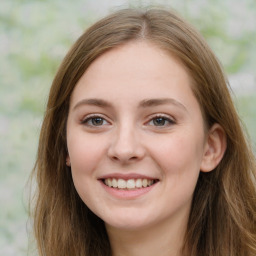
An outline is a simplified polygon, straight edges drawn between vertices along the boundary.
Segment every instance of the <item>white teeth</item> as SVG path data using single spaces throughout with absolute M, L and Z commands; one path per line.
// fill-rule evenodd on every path
M 106 185 L 110 186 L 111 187 L 112 186 L 112 182 L 110 178 L 109 177 L 106 181 Z
M 104 182 L 108 187 L 112 187 L 122 189 L 132 189 L 145 187 L 150 186 L 154 183 L 154 181 L 150 179 L 130 179 L 126 181 L 127 180 L 121 179 L 112 178 L 108 178 L 104 180 Z
M 118 179 L 117 183 L 117 187 L 123 189 L 127 187 L 126 182 L 126 181 L 122 179 Z
M 134 179 L 129 179 L 126 183 L 126 185 L 128 189 L 132 189 L 135 188 L 135 183 Z
M 142 181 L 142 185 L 143 187 L 147 187 L 148 183 L 148 180 L 147 179 L 143 179 Z
M 116 187 L 117 189 L 118 183 L 116 179 L 112 179 L 112 185 L 115 189 Z
M 135 183 L 135 185 L 137 188 L 141 188 L 142 186 L 142 180 L 141 179 L 137 179 Z

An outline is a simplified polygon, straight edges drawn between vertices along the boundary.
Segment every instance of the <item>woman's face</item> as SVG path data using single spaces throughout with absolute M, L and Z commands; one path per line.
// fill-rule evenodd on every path
M 121 229 L 134 229 L 150 227 L 154 225 L 166 224 L 170 221 L 181 219 L 185 220 L 189 213 L 193 192 L 195 188 L 205 152 L 206 141 L 203 120 L 199 105 L 192 92 L 190 77 L 180 62 L 152 44 L 138 41 L 125 44 L 104 54 L 93 62 L 78 82 L 72 94 L 67 125 L 67 137 L 68 153 L 67 160 L 70 161 L 74 184 L 78 193 L 86 205 L 106 223 L 107 227 L 113 227 Z

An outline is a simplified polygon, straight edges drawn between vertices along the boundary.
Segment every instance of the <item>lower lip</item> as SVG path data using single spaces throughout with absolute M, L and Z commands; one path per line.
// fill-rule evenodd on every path
M 130 190 L 124 190 L 111 187 L 109 187 L 106 185 L 101 181 L 101 183 L 103 187 L 108 193 L 117 198 L 124 199 L 134 199 L 139 197 L 149 192 L 153 189 L 154 189 L 158 182 L 148 187 L 136 189 Z

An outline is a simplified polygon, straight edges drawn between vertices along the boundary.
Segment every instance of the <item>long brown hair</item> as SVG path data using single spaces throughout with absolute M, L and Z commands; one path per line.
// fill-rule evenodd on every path
M 33 172 L 37 180 L 37 191 L 33 214 L 34 218 L 34 231 L 40 256 L 46 255 L 63 256 L 77 255 L 102 256 L 111 255 L 111 249 L 103 221 L 93 214 L 82 201 L 78 195 L 73 184 L 70 170 L 66 165 L 67 148 L 66 143 L 66 124 L 68 113 L 70 97 L 75 86 L 80 78 L 91 63 L 102 54 L 109 50 L 133 40 L 148 40 L 164 50 L 178 57 L 183 63 L 193 80 L 192 89 L 200 105 L 205 121 L 205 125 L 209 128 L 215 123 L 219 123 L 224 129 L 227 139 L 227 150 L 221 162 L 215 170 L 209 173 L 201 173 L 195 190 L 183 248 L 189 251 L 191 256 L 227 256 L 256 255 L 256 169 L 255 158 L 242 130 L 241 125 L 229 92 L 227 80 L 224 75 L 221 66 L 203 38 L 189 25 L 172 11 L 157 9 L 142 10 L 130 9 L 125 9 L 110 15 L 90 27 L 75 43 L 64 59 L 53 81 L 41 130 L 36 164 Z

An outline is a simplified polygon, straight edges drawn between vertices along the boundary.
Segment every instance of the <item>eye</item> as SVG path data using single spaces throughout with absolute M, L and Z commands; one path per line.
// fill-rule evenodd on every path
M 169 126 L 175 123 L 174 120 L 171 119 L 171 118 L 164 116 L 157 116 L 153 118 L 147 123 L 152 126 L 165 127 Z
M 110 123 L 107 120 L 100 116 L 94 115 L 96 116 L 89 116 L 82 120 L 81 123 L 87 126 L 95 127 L 100 126 L 108 125 Z

